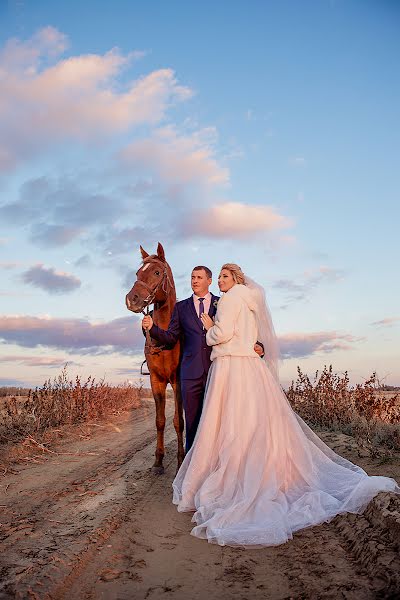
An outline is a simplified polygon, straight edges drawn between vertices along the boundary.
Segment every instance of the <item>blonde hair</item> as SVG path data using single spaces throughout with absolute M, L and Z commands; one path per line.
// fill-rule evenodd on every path
M 235 282 L 235 283 L 244 285 L 245 283 L 245 276 L 241 268 L 237 264 L 233 263 L 226 263 L 221 267 L 221 271 L 224 269 L 230 271 Z

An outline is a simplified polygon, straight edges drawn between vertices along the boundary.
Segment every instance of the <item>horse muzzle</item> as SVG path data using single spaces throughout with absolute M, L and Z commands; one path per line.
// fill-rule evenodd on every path
M 143 298 L 141 298 L 136 294 L 128 293 L 125 298 L 125 302 L 127 309 L 135 313 L 139 313 L 142 312 L 146 305 L 146 304 Z

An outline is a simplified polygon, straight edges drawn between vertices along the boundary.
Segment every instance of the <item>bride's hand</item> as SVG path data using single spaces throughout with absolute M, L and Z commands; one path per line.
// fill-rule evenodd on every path
M 201 318 L 201 320 L 205 329 L 208 331 L 213 325 L 214 324 L 213 321 L 209 315 L 205 313 L 202 313 Z

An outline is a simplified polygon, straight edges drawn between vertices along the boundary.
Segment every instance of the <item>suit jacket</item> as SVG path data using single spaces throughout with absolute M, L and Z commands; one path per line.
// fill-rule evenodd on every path
M 179 340 L 181 341 L 181 358 L 180 373 L 181 379 L 196 379 L 202 376 L 204 372 L 208 372 L 211 362 L 210 357 L 212 348 L 207 345 L 206 340 L 206 333 L 198 316 L 197 315 L 192 296 L 175 304 L 168 329 L 164 330 L 154 324 L 150 330 L 150 336 L 165 345 L 172 346 Z M 209 312 L 210 317 L 214 317 L 216 312 L 219 297 L 212 294 Z

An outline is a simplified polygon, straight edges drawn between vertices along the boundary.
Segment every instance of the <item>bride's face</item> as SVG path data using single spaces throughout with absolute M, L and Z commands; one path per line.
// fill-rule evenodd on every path
M 230 271 L 226 269 L 222 269 L 219 275 L 218 280 L 218 285 L 221 292 L 226 292 L 234 286 L 235 284 L 232 274 Z

